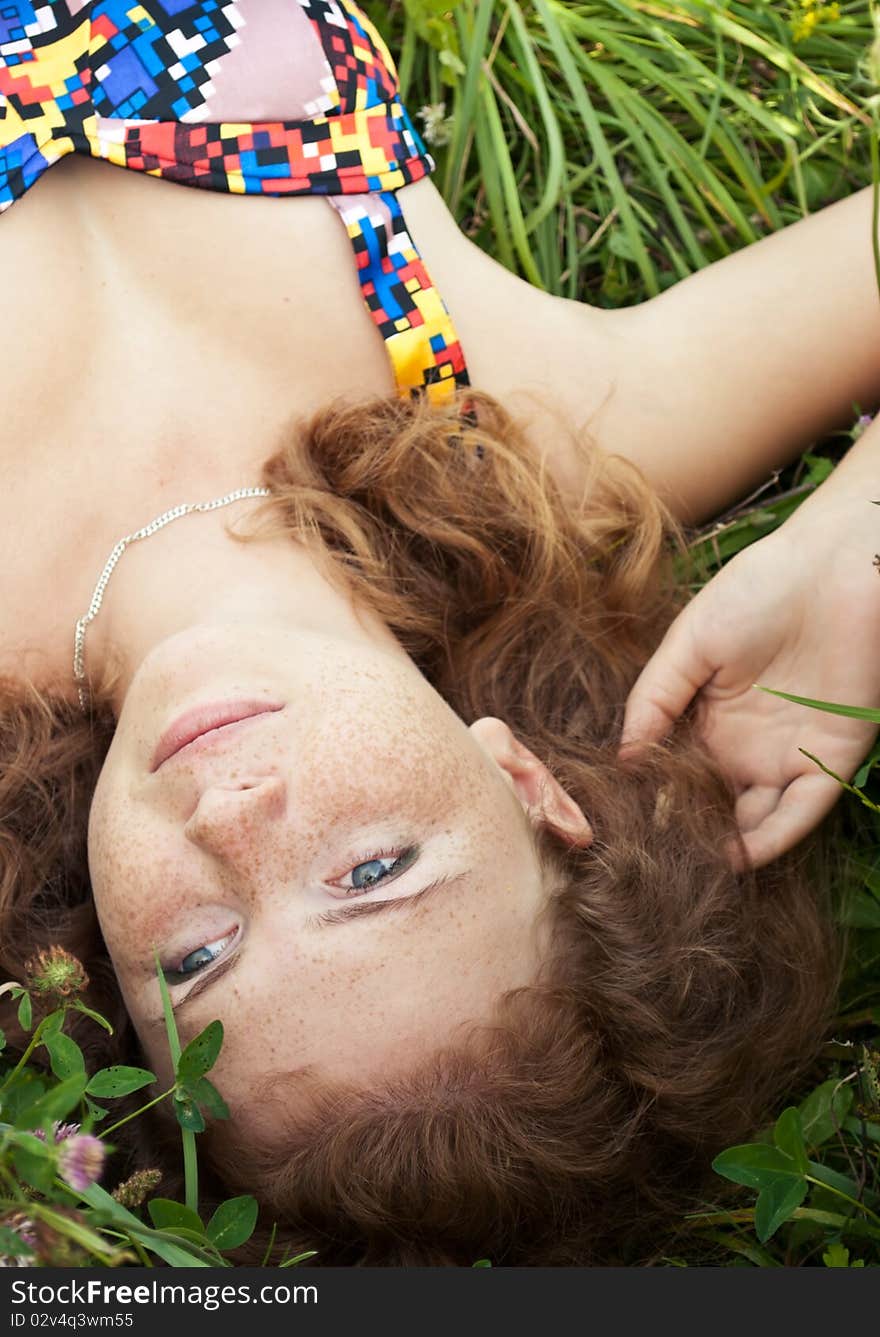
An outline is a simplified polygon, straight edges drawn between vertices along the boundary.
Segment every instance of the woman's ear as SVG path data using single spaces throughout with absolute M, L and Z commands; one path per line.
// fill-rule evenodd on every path
M 572 846 L 587 847 L 593 840 L 592 828 L 581 809 L 539 759 L 517 739 L 506 723 L 494 717 L 482 717 L 469 726 L 471 732 L 502 772 L 533 823 L 547 825 Z

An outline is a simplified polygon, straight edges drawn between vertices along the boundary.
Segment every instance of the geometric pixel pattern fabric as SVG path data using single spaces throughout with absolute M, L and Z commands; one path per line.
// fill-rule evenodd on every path
M 337 92 L 339 109 L 350 111 L 392 101 L 397 95 L 398 89 L 393 60 L 383 40 L 362 11 L 343 0 L 306 0 L 302 6 L 311 22 L 326 56 Z
M 20 198 L 54 162 L 74 151 L 187 185 L 238 194 L 291 195 L 324 194 L 340 215 L 352 242 L 363 297 L 388 350 L 400 392 L 443 400 L 468 381 L 463 354 L 447 310 L 407 232 L 395 190 L 429 173 L 434 167 L 401 101 L 393 60 L 375 28 L 350 0 L 75 0 L 0 0 L 0 213 Z
M 384 193 L 367 195 L 330 197 L 345 225 L 355 253 L 362 293 L 369 311 L 392 356 L 398 387 L 403 394 L 416 394 L 425 389 L 433 400 L 440 401 L 468 382 L 463 353 L 447 309 L 407 231 L 396 194 Z

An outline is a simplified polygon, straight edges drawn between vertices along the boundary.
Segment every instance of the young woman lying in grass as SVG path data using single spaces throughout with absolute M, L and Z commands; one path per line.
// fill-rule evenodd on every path
M 869 193 L 859 195 L 713 266 L 640 307 L 606 312 L 552 299 L 514 278 L 462 238 L 412 152 L 380 187 L 333 172 L 332 189 L 358 256 L 420 252 L 392 292 L 359 289 L 344 233 L 319 198 L 279 203 L 258 161 L 240 199 L 229 175 L 200 178 L 218 193 L 181 191 L 143 178 L 144 165 L 188 181 L 198 120 L 176 125 L 170 166 L 150 128 L 132 129 L 103 110 L 50 170 L 0 224 L 0 271 L 12 308 L 52 312 L 52 376 L 46 376 L 47 332 L 13 341 L 2 450 L 5 467 L 0 784 L 0 948 L 5 976 L 18 979 L 36 949 L 60 942 L 87 966 L 94 1004 L 117 1024 L 95 1057 L 169 1070 L 155 960 L 169 979 L 183 1041 L 220 1016 L 227 1036 L 214 1074 L 233 1116 L 204 1135 L 217 1183 L 256 1193 L 281 1235 L 331 1263 L 569 1263 L 640 1258 L 701 1188 L 712 1154 L 749 1133 L 819 1045 L 837 974 L 819 863 L 791 849 L 831 808 L 837 786 L 804 760 L 799 745 L 851 776 L 874 736 L 862 722 L 817 715 L 752 690 L 752 683 L 876 707 L 879 635 L 872 426 L 796 517 L 736 559 L 682 612 L 667 560 L 678 522 L 715 513 L 827 430 L 880 400 Z M 160 1114 L 149 1136 L 138 1119 L 129 1153 L 139 1163 L 175 1165 Z M 182 503 L 215 502 L 259 484 L 270 496 L 250 496 L 151 526 Z M 233 113 L 219 76 L 205 124 Z M 82 683 L 71 674 L 76 619 L 83 621 Z M 114 542 L 146 526 L 151 531 L 108 564 Z M 267 33 L 253 10 L 253 50 L 268 61 Z M 656 742 L 698 694 L 694 718 Z M 238 84 L 238 123 L 257 112 Z M 226 517 L 248 523 L 249 542 L 234 539 Z

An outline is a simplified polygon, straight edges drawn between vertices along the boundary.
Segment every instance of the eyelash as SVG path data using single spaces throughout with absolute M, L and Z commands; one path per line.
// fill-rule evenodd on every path
M 419 846 L 408 846 L 401 851 L 387 850 L 374 853 L 367 859 L 358 861 L 348 869 L 349 873 L 367 864 L 392 859 L 393 863 L 384 875 L 365 887 L 339 887 L 346 893 L 344 899 L 353 899 L 364 895 L 375 887 L 395 879 L 415 863 L 420 852 Z M 219 943 L 221 948 L 197 969 L 188 971 L 177 970 L 172 966 L 162 967 L 167 983 L 173 986 L 179 985 L 200 975 L 218 959 L 224 947 L 238 936 L 237 930 L 208 944 L 203 944 L 178 958 L 181 964 L 190 956 L 202 951 L 208 951 Z M 338 882 L 331 885 L 340 886 Z
M 348 871 L 352 872 L 356 869 L 371 863 L 393 859 L 393 863 L 384 875 L 365 887 L 348 887 L 340 886 L 339 882 L 331 884 L 346 892 L 346 899 L 359 895 L 363 895 L 374 887 L 394 879 L 409 868 L 416 860 L 420 851 L 418 846 L 408 846 L 401 851 L 395 850 L 386 850 L 373 853 L 368 859 L 362 860 L 350 867 Z
M 221 954 L 223 948 L 229 945 L 238 935 L 239 931 L 237 928 L 233 933 L 226 934 L 210 943 L 201 945 L 178 958 L 181 965 L 190 956 L 202 951 L 209 951 L 219 944 L 218 950 L 198 970 L 184 971 L 176 969 L 172 966 L 163 966 L 163 971 L 167 983 L 172 986 L 180 985 L 202 974 L 205 967 L 212 965 Z

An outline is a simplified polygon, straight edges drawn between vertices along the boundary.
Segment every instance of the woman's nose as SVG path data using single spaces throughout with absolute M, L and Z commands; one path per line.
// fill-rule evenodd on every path
M 272 776 L 225 786 L 217 785 L 207 788 L 200 797 L 197 806 L 184 828 L 187 839 L 208 853 L 231 859 L 238 853 L 251 857 L 277 824 L 284 819 L 287 803 L 286 785 L 282 777 Z

